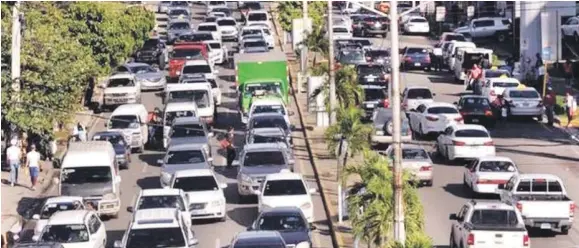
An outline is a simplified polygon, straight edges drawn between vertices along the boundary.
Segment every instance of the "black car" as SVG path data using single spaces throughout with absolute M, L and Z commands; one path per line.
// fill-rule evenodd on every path
M 277 207 L 263 211 L 257 218 L 251 227 L 248 228 L 248 231 L 278 231 L 281 235 L 288 247 L 290 246 L 295 247 L 299 244 L 305 242 L 309 244 L 309 247 L 312 247 L 312 244 L 310 232 L 316 228 L 312 225 L 309 225 L 305 217 L 300 209 L 296 207 Z
M 136 54 L 135 58 L 136 62 L 150 63 L 155 64 L 157 63 L 161 65 L 161 60 L 163 52 L 165 48 L 165 43 L 157 38 L 152 38 L 144 42 L 143 46 Z
M 364 53 L 362 49 L 342 49 L 338 54 L 337 58 L 336 58 L 340 66 L 352 65 L 356 65 L 361 64 L 366 62 L 365 60 Z
M 379 64 L 363 63 L 365 64 L 360 64 L 356 66 L 356 69 L 358 77 L 358 82 L 363 85 L 377 85 L 388 86 L 384 84 L 387 77 L 387 69 L 383 65 Z
M 465 95 L 460 98 L 458 102 L 454 102 L 463 118 L 465 124 L 478 124 L 491 127 L 495 125 L 496 121 L 495 114 L 489 101 L 486 97 L 482 96 L 472 95 Z
M 431 60 L 429 51 L 425 48 L 413 47 L 404 47 L 400 53 L 402 55 L 401 70 L 418 69 L 423 69 L 429 71 L 431 67 Z
M 368 16 L 355 24 L 353 31 L 353 36 L 359 36 L 363 37 L 370 36 L 381 35 L 382 37 L 386 37 L 388 33 L 389 29 L 389 19 L 386 17 Z
M 387 72 L 389 72 L 391 68 L 390 69 L 391 63 L 391 55 L 389 50 L 369 50 L 365 52 L 365 56 L 368 63 L 370 63 L 382 65 L 385 67 Z
M 375 85 L 361 85 L 361 87 L 364 92 L 364 98 L 362 104 L 362 109 L 364 110 L 364 114 L 363 119 L 369 120 L 372 118 L 374 110 L 378 107 L 385 107 L 385 102 L 388 98 L 386 90 L 387 88 Z

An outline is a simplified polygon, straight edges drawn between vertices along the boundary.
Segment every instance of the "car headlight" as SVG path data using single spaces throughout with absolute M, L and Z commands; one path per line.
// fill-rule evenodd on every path
M 295 248 L 309 248 L 311 247 L 309 242 L 305 241 L 303 242 L 302 242 L 296 245 Z
M 252 183 L 253 181 L 253 179 L 249 176 L 242 174 L 241 175 L 241 179 L 243 182 Z
M 150 78 L 146 80 L 152 82 L 157 82 L 161 80 L 163 78 L 159 77 L 156 77 L 158 78 Z
M 306 203 L 302 205 L 299 207 L 302 209 L 308 209 L 312 207 L 312 204 L 310 203 Z

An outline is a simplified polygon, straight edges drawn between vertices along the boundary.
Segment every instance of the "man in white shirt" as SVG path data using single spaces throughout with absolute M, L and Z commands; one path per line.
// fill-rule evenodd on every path
M 10 181 L 12 188 L 18 181 L 18 174 L 20 165 L 21 153 L 20 149 L 17 145 L 17 140 L 12 138 L 11 142 L 11 146 L 6 150 L 7 162 L 7 163 L 10 167 Z
M 30 174 L 31 181 L 32 187 L 31 185 L 31 190 L 35 190 L 37 179 L 41 170 L 41 158 L 40 153 L 36 152 L 36 147 L 33 143 L 30 148 L 31 148 L 30 152 L 27 153 L 27 166 L 29 170 Z

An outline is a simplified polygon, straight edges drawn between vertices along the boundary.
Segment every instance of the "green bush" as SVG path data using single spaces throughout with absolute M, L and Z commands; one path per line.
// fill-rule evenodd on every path
M 89 79 L 109 72 L 112 67 L 123 62 L 138 48 L 142 45 L 148 33 L 154 26 L 154 15 L 139 7 L 127 8 L 124 4 L 108 2 L 74 2 L 65 4 L 58 2 L 22 2 L 21 9 L 24 14 L 26 22 L 21 44 L 21 65 L 20 92 L 14 92 L 11 86 L 10 74 L 11 52 L 11 3 L 2 3 L 2 113 L 7 120 L 15 124 L 23 130 L 36 133 L 51 132 L 54 123 L 68 121 L 79 108 L 83 93 Z
M 287 32 L 292 31 L 292 20 L 295 19 L 302 18 L 302 1 L 283 1 L 277 3 L 278 20 L 280 24 L 282 29 Z M 325 21 L 324 13 L 327 13 L 327 2 L 323 1 L 308 1 L 308 17 L 311 18 L 313 27 L 321 27 L 324 25 Z

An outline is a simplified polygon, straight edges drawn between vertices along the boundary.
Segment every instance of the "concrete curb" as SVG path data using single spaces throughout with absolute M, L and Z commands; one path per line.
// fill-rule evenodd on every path
M 316 165 L 317 159 L 316 159 L 312 150 L 307 129 L 305 125 L 306 124 L 305 120 L 304 115 L 298 102 L 297 95 L 297 91 L 294 90 L 293 98 L 297 108 L 300 122 L 304 136 L 305 140 L 306 147 L 313 169 L 314 174 L 318 188 L 320 189 L 320 193 L 325 210 L 328 223 L 328 225 L 332 240 L 333 247 L 344 247 L 344 242 L 342 237 L 340 233 L 336 232 L 337 228 L 332 220 L 332 215 L 333 211 L 329 206 L 329 200 L 324 189 L 322 186 L 321 179 Z M 283 42 L 280 36 L 279 26 L 276 16 L 273 16 L 273 8 L 270 4 L 270 14 L 272 15 L 273 23 L 277 38 L 281 51 L 285 52 L 283 46 Z M 293 66 L 288 63 L 289 70 L 290 76 L 290 80 L 293 81 L 293 76 L 291 73 Z M 293 89 L 293 82 L 292 87 Z

